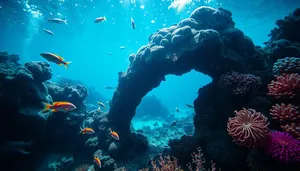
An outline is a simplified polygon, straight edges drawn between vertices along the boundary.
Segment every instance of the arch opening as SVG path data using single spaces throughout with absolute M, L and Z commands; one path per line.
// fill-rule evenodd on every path
M 172 139 L 180 139 L 180 137 L 184 135 L 191 136 L 194 132 L 193 118 L 195 114 L 193 103 L 197 96 L 198 89 L 210 83 L 211 78 L 194 70 L 179 77 L 178 76 L 170 75 L 166 76 L 166 81 L 161 83 L 160 86 L 154 89 L 144 96 L 141 102 L 137 107 L 135 115 L 131 121 L 131 132 L 139 133 L 147 137 L 149 145 L 158 148 L 168 148 L 168 142 Z

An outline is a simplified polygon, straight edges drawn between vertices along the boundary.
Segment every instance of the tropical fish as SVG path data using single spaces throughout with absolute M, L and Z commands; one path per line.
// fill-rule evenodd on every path
M 63 57 L 62 59 L 62 57 L 55 54 L 46 52 L 47 53 L 41 53 L 40 55 L 49 61 L 55 63 L 59 65 L 63 65 L 62 64 L 64 65 L 66 69 L 68 69 L 68 65 L 72 62 L 65 62 Z
M 111 130 L 111 128 L 108 129 L 109 131 L 110 136 L 116 140 L 119 140 L 119 136 L 116 132 Z
M 67 24 L 67 21 L 68 19 L 63 20 L 59 18 L 49 18 L 48 21 L 49 22 L 61 24 L 63 23 Z
M 135 23 L 132 17 L 131 19 L 131 25 L 132 29 L 135 29 L 136 28 Z
M 100 159 L 98 157 L 94 156 L 94 161 L 96 165 L 100 168 L 102 167 L 102 165 Z
M 106 89 L 115 89 L 115 87 L 107 86 L 103 87 Z
M 192 105 L 188 104 L 185 105 L 190 108 L 194 108 Z
M 99 23 L 105 21 L 106 21 L 106 17 L 105 16 L 103 17 L 99 17 L 95 19 L 94 23 Z
M 48 34 L 53 36 L 55 34 L 53 32 L 44 28 L 43 27 L 43 31 L 47 33 Z
M 98 102 L 98 105 L 102 106 L 103 108 L 107 107 L 101 102 Z
M 176 112 L 180 112 L 177 106 L 176 109 L 175 107 Z
M 120 50 L 126 49 L 125 48 L 125 46 L 120 46 Z
M 58 111 L 65 112 L 71 111 L 77 108 L 76 107 L 74 104 L 73 104 L 69 102 L 65 102 L 64 101 L 60 102 L 54 102 L 53 105 L 52 105 L 45 103 L 45 107 L 43 111 L 44 112 L 48 111 L 50 108 L 52 112 L 60 112 Z
M 85 134 L 93 134 L 96 132 L 91 128 L 80 128 L 80 132 L 78 133 Z

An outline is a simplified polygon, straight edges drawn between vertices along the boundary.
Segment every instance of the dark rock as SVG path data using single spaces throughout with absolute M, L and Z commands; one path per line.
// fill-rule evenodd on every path
M 43 82 L 48 80 L 51 79 L 52 75 L 52 72 L 49 63 L 45 62 L 39 62 L 32 61 L 34 62 L 29 62 L 25 63 L 25 67 L 32 73 L 34 79 L 39 82 Z
M 137 141 L 133 141 L 130 131 L 130 124 L 131 120 L 135 114 L 136 107 L 140 104 L 142 98 L 150 91 L 159 85 L 161 81 L 165 80 L 165 76 L 169 74 L 180 75 L 188 72 L 193 69 L 208 75 L 217 80 L 223 73 L 234 69 L 245 72 L 248 66 L 265 66 L 267 58 L 262 53 L 258 52 L 250 38 L 246 36 L 238 29 L 234 28 L 234 22 L 232 21 L 231 12 L 221 8 L 215 9 L 208 7 L 200 7 L 195 10 L 188 19 L 186 19 L 173 26 L 159 30 L 150 36 L 148 44 L 140 48 L 130 66 L 119 78 L 119 83 L 112 100 L 108 117 L 110 127 L 121 135 L 120 144 L 120 150 L 122 154 L 125 154 L 124 150 L 130 150 Z M 228 120 L 228 113 L 222 117 L 220 127 L 224 128 L 224 120 Z M 209 118 L 213 120 L 217 118 L 215 114 L 223 111 L 212 111 L 213 115 Z M 220 107 L 209 104 L 208 108 L 214 109 Z M 231 114 L 234 109 L 224 109 Z M 210 129 L 203 127 L 203 131 Z M 263 70 L 267 68 L 258 68 Z M 195 120 L 195 126 L 198 126 Z M 212 122 L 213 125 L 217 124 Z
M 72 86 L 68 86 L 62 87 L 55 83 L 51 82 L 46 82 L 46 85 L 48 89 L 49 93 L 54 101 L 67 101 L 72 103 L 78 108 L 75 110 L 79 110 L 81 111 L 85 109 L 85 105 L 83 103 L 85 99 L 87 96 L 87 88 L 81 85 Z

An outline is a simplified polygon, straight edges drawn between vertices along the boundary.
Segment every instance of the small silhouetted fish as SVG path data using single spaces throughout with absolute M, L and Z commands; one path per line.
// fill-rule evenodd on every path
M 24 141 L 6 141 L 8 142 L 4 142 L 1 146 L 0 151 L 0 155 L 14 154 L 16 153 L 20 154 L 27 155 L 31 153 L 32 152 L 28 151 L 28 148 L 32 147 L 32 145 L 33 141 L 26 142 Z
M 53 36 L 55 34 L 53 32 L 44 28 L 43 27 L 43 31 L 47 33 L 48 34 Z
M 176 109 L 175 107 L 176 112 L 180 112 L 177 106 Z
M 99 17 L 95 19 L 94 23 L 100 23 L 104 21 L 106 21 L 106 17 L 105 16 L 103 17 Z
M 106 89 L 111 89 L 109 90 L 114 89 L 115 89 L 115 87 L 107 86 L 103 87 Z
M 188 104 L 185 105 L 190 108 L 194 108 L 192 105 Z
M 170 126 L 170 128 L 174 127 L 177 123 L 177 120 L 173 122 Z
M 125 48 L 125 46 L 120 46 L 120 50 L 126 49 Z
M 48 21 L 49 22 L 55 23 L 62 24 L 62 23 L 67 24 L 67 21 L 68 19 L 63 20 L 59 18 L 49 18 Z
M 112 54 L 112 52 L 107 52 L 107 55 L 111 56 Z
M 131 25 L 132 29 L 135 29 L 136 28 L 135 23 L 132 17 L 131 19 Z

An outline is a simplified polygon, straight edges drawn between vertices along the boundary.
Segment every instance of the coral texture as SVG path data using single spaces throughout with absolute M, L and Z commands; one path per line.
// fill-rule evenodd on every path
M 253 109 L 244 109 L 239 111 L 235 111 L 236 115 L 235 117 L 231 118 L 229 118 L 227 126 L 227 130 L 234 140 L 235 143 L 241 146 L 250 147 L 257 147 L 261 146 L 267 136 L 269 132 L 268 126 L 269 124 L 268 120 L 264 115 L 259 112 L 257 112 Z
M 229 72 L 221 76 L 220 81 L 219 79 L 218 85 L 222 88 L 230 92 L 232 92 L 233 95 L 246 95 L 246 94 L 255 92 L 260 87 L 261 83 L 261 79 L 251 74 L 241 74 L 237 72 L 233 71 L 231 72 Z
M 285 132 L 273 131 L 275 132 L 271 132 L 266 145 L 265 148 L 266 153 L 276 160 L 287 164 L 300 162 L 300 141 L 292 137 L 292 136 Z
M 300 73 L 300 58 L 296 57 L 285 57 L 287 58 L 279 59 L 274 63 L 273 68 L 273 73 L 276 75 L 280 75 L 284 73 L 290 74 L 291 73 Z
M 285 97 L 294 98 L 298 92 L 300 88 L 300 75 L 296 73 L 291 73 L 293 74 L 285 74 L 278 76 L 276 76 L 276 81 L 272 80 L 270 84 L 268 84 L 269 93 L 268 94 L 275 97 L 276 98 Z
M 272 115 L 274 120 L 275 119 L 278 120 L 282 122 L 287 121 L 295 121 L 299 119 L 300 119 L 299 110 L 299 108 L 297 106 L 290 104 L 287 105 L 282 103 L 281 105 L 277 104 L 272 106 L 272 109 L 270 109 L 270 115 Z

